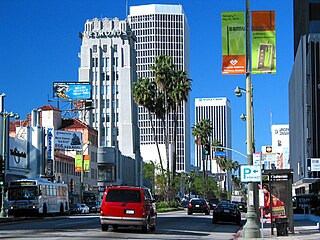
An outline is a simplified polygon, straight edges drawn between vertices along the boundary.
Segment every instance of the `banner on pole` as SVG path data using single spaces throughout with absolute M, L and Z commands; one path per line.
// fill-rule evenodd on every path
M 82 160 L 83 156 L 81 154 L 77 154 L 76 156 L 75 154 L 75 172 L 82 172 Z
M 90 172 L 90 155 L 86 155 L 82 156 L 84 157 L 84 171 L 86 172 Z
M 252 74 L 271 73 L 276 73 L 276 47 L 275 24 L 275 11 L 271 10 L 271 11 L 251 11 L 252 21 L 252 55 L 251 53 L 252 61 Z
M 246 74 L 246 42 L 245 19 L 245 12 L 223 12 L 222 15 L 222 74 Z

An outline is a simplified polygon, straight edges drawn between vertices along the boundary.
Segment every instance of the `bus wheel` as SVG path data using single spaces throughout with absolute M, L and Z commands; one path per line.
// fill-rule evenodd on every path
M 42 213 L 43 217 L 47 216 L 47 207 L 45 203 L 43 206 L 43 215 Z
M 64 213 L 64 207 L 62 203 L 61 202 L 60 209 L 60 215 L 63 215 Z

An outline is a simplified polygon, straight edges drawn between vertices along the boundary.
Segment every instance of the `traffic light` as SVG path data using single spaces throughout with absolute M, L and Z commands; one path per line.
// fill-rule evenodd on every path
M 70 192 L 73 193 L 74 189 L 74 183 L 73 179 L 70 179 L 70 187 L 69 185 L 70 189 Z
M 4 184 L 4 179 L 5 181 L 4 177 L 5 177 L 4 173 L 0 173 L 0 186 L 3 186 Z
M 207 142 L 204 146 L 204 154 L 206 155 L 210 155 L 210 144 L 208 143 Z

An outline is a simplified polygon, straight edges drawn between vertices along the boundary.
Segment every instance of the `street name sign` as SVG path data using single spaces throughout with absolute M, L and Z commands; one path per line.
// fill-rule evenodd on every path
M 226 157 L 226 152 L 215 152 L 215 157 Z
M 260 182 L 261 175 L 261 171 L 260 166 L 256 165 L 241 165 L 240 170 L 241 182 Z

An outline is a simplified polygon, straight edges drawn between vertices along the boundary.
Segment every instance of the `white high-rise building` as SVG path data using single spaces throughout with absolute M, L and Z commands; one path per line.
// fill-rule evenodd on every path
M 137 73 L 138 77 L 146 78 L 144 77 L 152 78 L 152 72 L 150 68 L 154 63 L 155 58 L 160 55 L 164 55 L 171 56 L 175 65 L 177 70 L 184 70 L 189 74 L 190 47 L 189 38 L 189 29 L 186 17 L 184 13 L 181 5 L 166 5 L 152 4 L 150 5 L 134 6 L 130 7 L 129 23 L 136 37 Z M 182 105 L 178 114 L 177 171 L 180 172 L 189 171 L 190 163 L 190 116 L 189 103 L 185 101 Z M 148 113 L 145 108 L 139 106 L 140 149 L 143 160 L 147 162 L 151 161 L 159 163 L 159 160 L 152 132 L 151 125 L 149 121 Z M 156 135 L 160 145 L 161 158 L 166 159 L 162 124 L 160 120 L 155 120 Z M 173 120 L 171 115 L 169 118 L 170 133 L 173 133 Z M 169 139 L 171 143 L 173 139 Z
M 231 121 L 231 104 L 229 100 L 225 97 L 219 98 L 195 98 L 195 124 L 204 119 L 208 119 L 212 124 L 213 129 L 212 134 L 208 139 L 210 143 L 214 142 L 215 140 L 219 141 L 222 145 L 222 146 L 230 149 L 232 148 Z M 217 165 L 215 160 L 215 156 L 212 156 L 213 152 L 210 150 L 210 155 L 205 157 L 207 157 L 206 164 L 206 171 L 213 173 L 222 173 L 221 169 Z M 201 170 L 203 170 L 202 152 L 201 147 L 196 145 L 195 148 L 195 166 L 200 167 Z M 232 154 L 230 150 L 226 150 L 226 159 L 232 159 Z
M 83 110 L 80 117 L 88 124 L 98 130 L 98 181 L 104 183 L 100 186 L 111 184 L 123 184 L 138 185 L 141 180 L 141 163 L 138 122 L 137 107 L 133 100 L 132 87 L 137 78 L 136 69 L 136 58 L 134 46 L 135 39 L 127 21 L 116 18 L 112 19 L 105 18 L 101 19 L 96 18 L 92 20 L 87 20 L 84 26 L 84 30 L 81 34 L 82 44 L 79 56 L 81 60 L 79 71 L 79 82 L 90 82 L 92 89 L 92 106 L 89 111 Z

